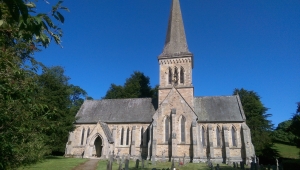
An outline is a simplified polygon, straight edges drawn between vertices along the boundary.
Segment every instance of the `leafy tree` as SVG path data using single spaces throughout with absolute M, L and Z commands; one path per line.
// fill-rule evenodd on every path
M 155 93 L 155 89 L 152 89 L 150 85 L 150 78 L 146 76 L 141 72 L 137 71 L 136 71 L 129 77 L 131 78 L 127 78 L 125 83 L 123 86 L 112 84 L 111 85 L 104 98 L 107 99 L 127 98 L 140 98 L 153 97 Z
M 291 132 L 296 136 L 295 141 L 295 142 L 298 148 L 299 146 L 300 148 L 300 130 L 299 132 L 300 126 L 300 102 L 297 103 L 297 108 L 296 112 L 292 118 L 291 120 L 292 122 L 290 128 Z
M 54 126 L 48 126 L 50 117 L 55 116 L 55 112 L 44 102 L 45 96 L 41 95 L 42 91 L 37 82 L 39 78 L 35 71 L 39 68 L 39 63 L 34 60 L 33 53 L 39 51 L 38 47 L 47 47 L 53 39 L 59 45 L 62 34 L 62 30 L 56 24 L 65 21 L 59 10 L 69 10 L 61 5 L 63 1 L 58 1 L 58 3 L 52 7 L 49 13 L 41 13 L 35 14 L 35 4 L 26 0 L 0 0 L 0 169 L 14 169 L 20 166 L 33 163 L 41 159 L 46 154 L 51 152 L 51 147 L 47 146 L 48 138 L 45 133 Z M 59 21 L 54 24 L 53 19 Z
M 275 141 L 288 144 L 291 145 L 295 145 L 295 137 L 296 137 L 289 129 L 292 123 L 292 120 L 288 120 L 284 121 L 278 124 L 278 127 L 273 132 L 273 134 L 272 134 Z
M 260 100 L 260 96 L 255 92 L 253 91 L 249 91 L 242 88 L 243 89 L 235 89 L 233 93 L 233 94 L 237 94 L 240 96 L 241 102 L 242 103 L 246 118 L 246 123 L 249 127 L 251 130 L 251 135 L 253 144 L 255 148 L 256 155 L 263 155 L 263 150 L 270 147 L 272 142 L 271 133 L 273 125 L 272 126 L 271 120 L 266 119 L 272 115 L 266 113 L 268 109 L 264 106 Z

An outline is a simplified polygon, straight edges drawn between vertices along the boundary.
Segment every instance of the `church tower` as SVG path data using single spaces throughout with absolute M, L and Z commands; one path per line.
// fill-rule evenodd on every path
M 159 98 L 159 104 L 163 101 L 173 87 L 177 89 L 189 105 L 193 108 L 194 89 L 192 81 L 193 55 L 188 49 L 184 28 L 180 6 L 179 0 L 172 0 L 171 10 L 169 18 L 167 33 L 164 48 L 162 53 L 158 57 L 160 73 Z

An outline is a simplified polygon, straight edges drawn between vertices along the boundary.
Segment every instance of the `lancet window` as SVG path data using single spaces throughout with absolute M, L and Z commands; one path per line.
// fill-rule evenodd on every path
M 126 141 L 126 145 L 129 145 L 129 128 L 127 128 Z
M 84 140 L 84 136 L 85 130 L 83 127 L 82 132 L 81 141 L 81 145 L 83 145 Z
M 207 134 L 205 129 L 204 128 L 203 126 L 202 129 L 202 145 L 205 146 L 206 146 L 206 138 Z
M 218 126 L 216 129 L 216 136 L 217 142 L 217 146 L 222 146 L 222 133 L 220 128 Z
M 124 128 L 122 128 L 121 131 L 121 135 L 120 144 L 123 145 L 124 132 Z
M 87 140 L 89 136 L 90 130 L 90 129 L 89 127 L 87 131 L 86 143 L 89 141 Z
M 177 67 L 175 67 L 174 72 L 174 84 L 178 84 L 178 78 L 179 74 L 178 76 L 178 71 Z
M 185 140 L 185 126 L 186 120 L 184 116 L 182 116 L 181 121 L 181 142 L 183 142 L 184 144 Z
M 165 142 L 168 142 L 169 141 L 170 133 L 170 121 L 169 117 L 166 117 L 165 120 Z
M 171 84 L 172 84 L 172 76 L 173 78 L 172 70 L 173 69 L 169 68 L 168 79 L 168 83 Z
M 180 83 L 183 84 L 184 84 L 184 70 L 181 66 L 180 73 Z
M 237 146 L 237 135 L 236 131 L 234 127 L 233 126 L 231 130 L 232 134 L 232 144 L 233 146 Z
M 143 136 L 144 128 L 142 126 L 141 133 L 141 145 L 143 145 Z

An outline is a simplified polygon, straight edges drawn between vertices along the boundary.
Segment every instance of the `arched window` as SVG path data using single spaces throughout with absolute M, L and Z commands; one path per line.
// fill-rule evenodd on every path
M 126 145 L 129 145 L 129 128 L 127 128 L 127 134 L 126 141 Z
M 169 117 L 166 117 L 165 120 L 165 142 L 168 142 L 169 141 L 170 131 L 170 121 Z
M 205 130 L 203 126 L 202 128 L 202 145 L 205 146 L 206 146 L 206 137 L 207 135 Z
M 217 146 L 222 146 L 222 135 L 221 131 L 219 127 L 217 127 L 216 130 Z
M 174 72 L 174 84 L 178 84 L 178 71 L 177 67 L 175 67 Z
M 180 83 L 183 84 L 184 84 L 184 70 L 181 66 L 180 73 Z
M 183 142 L 184 144 L 185 140 L 185 124 L 186 120 L 184 116 L 182 116 L 181 121 L 181 142 Z
M 124 132 L 124 128 L 122 128 L 121 131 L 121 137 L 120 144 L 123 145 Z
M 87 132 L 86 143 L 87 145 L 88 140 L 87 140 L 89 136 L 90 130 L 90 128 L 88 128 Z
M 143 136 L 144 128 L 142 126 L 141 133 L 141 145 L 143 145 Z
M 81 144 L 82 145 L 83 145 L 84 137 L 85 129 L 83 127 L 82 131 Z
M 172 73 L 172 69 L 170 68 L 169 68 L 168 81 L 169 84 L 172 84 L 172 77 L 173 77 Z
M 233 126 L 231 130 L 232 132 L 232 144 L 233 146 L 237 146 L 237 140 L 236 131 L 234 127 Z

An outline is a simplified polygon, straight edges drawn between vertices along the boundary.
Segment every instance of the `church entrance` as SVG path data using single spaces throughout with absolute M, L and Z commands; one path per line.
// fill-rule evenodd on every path
M 95 141 L 94 143 L 96 151 L 96 157 L 101 157 L 102 153 L 102 148 L 103 148 L 102 144 L 102 140 L 101 140 L 100 136 L 98 136 Z

